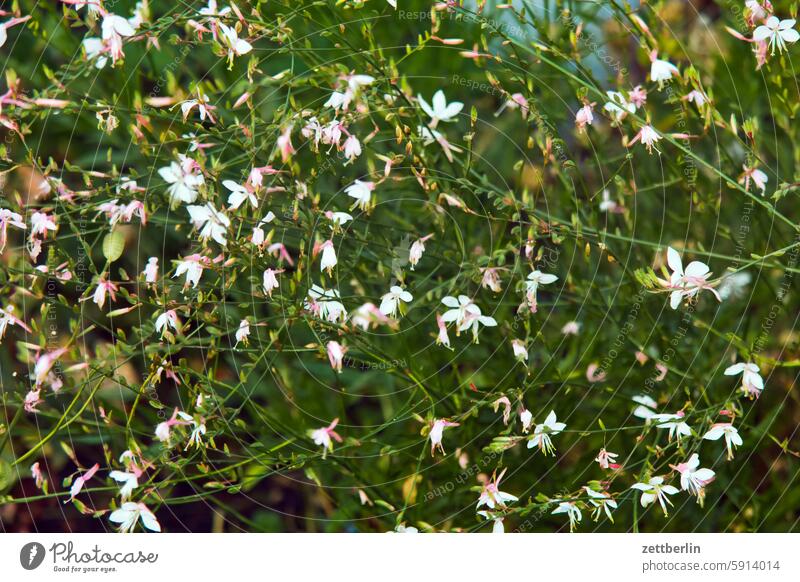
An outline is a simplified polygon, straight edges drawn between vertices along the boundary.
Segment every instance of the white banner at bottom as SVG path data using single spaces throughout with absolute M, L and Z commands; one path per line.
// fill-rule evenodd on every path
M 750 580 L 767 581 L 800 580 L 800 537 L 793 534 L 469 534 L 127 534 L 0 534 L 0 580 L 18 581 L 61 580 L 106 580 L 110 581 L 179 579 L 193 582 L 235 580 L 309 580 L 336 581 L 431 580 L 447 582 L 499 579 L 518 576 L 570 580 L 692 580 L 715 581 Z

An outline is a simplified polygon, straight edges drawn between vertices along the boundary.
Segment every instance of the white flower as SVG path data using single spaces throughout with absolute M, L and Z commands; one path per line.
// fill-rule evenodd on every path
M 238 209 L 241 204 L 248 200 L 253 208 L 258 208 L 258 201 L 254 193 L 243 186 L 232 180 L 225 180 L 222 183 L 225 188 L 231 191 L 227 201 L 232 209 Z
M 604 106 L 604 110 L 610 114 L 615 121 L 620 121 L 629 113 L 635 113 L 637 108 L 635 104 L 628 102 L 622 94 L 623 93 L 612 91 L 607 91 L 607 95 L 609 100 Z
M 582 520 L 582 513 L 581 511 L 574 502 L 560 502 L 556 509 L 551 512 L 552 515 L 566 513 L 569 519 L 570 525 L 570 531 L 574 531 L 575 526 Z
M 147 529 L 157 532 L 161 532 L 161 527 L 155 516 L 143 503 L 125 502 L 108 517 L 111 522 L 120 524 L 118 531 L 128 533 L 132 532 L 137 522 L 141 519 L 143 526 Z
M 650 418 L 651 421 L 657 422 L 657 428 L 665 429 L 669 429 L 668 439 L 672 440 L 673 436 L 677 436 L 678 443 L 683 436 L 691 436 L 691 430 L 688 424 L 682 420 L 684 416 L 684 412 L 679 412 L 675 414 L 653 414 Z
M 279 283 L 277 279 L 276 274 L 280 272 L 269 268 L 264 271 L 263 276 L 263 286 L 264 292 L 268 294 L 271 297 L 273 290 L 279 288 Z
M 525 282 L 526 294 L 526 299 L 531 311 L 535 313 L 537 309 L 537 292 L 539 285 L 544 285 L 553 283 L 559 278 L 555 275 L 544 273 L 538 270 L 535 270 L 529 274 Z
M 524 341 L 517 339 L 511 341 L 514 357 L 523 362 L 527 360 L 529 355 L 527 348 Z
M 651 68 L 650 73 L 651 81 L 658 83 L 661 87 L 664 82 L 669 80 L 674 76 L 679 76 L 680 73 L 677 67 L 668 61 L 655 58 L 653 58 L 651 62 Z
M 90 61 L 96 58 L 95 68 L 100 69 L 104 68 L 108 61 L 107 57 L 104 56 L 105 44 L 101 38 L 91 37 L 83 40 L 82 45 L 86 54 L 86 59 Z
M 331 221 L 334 227 L 338 226 L 342 226 L 349 222 L 353 220 L 353 216 L 345 212 L 340 212 L 337 211 L 333 212 L 326 212 L 325 216 Z
M 788 19 L 780 20 L 774 16 L 770 16 L 767 20 L 765 24 L 758 27 L 754 30 L 753 36 L 753 40 L 757 42 L 765 41 L 769 38 L 769 45 L 774 56 L 776 46 L 780 52 L 786 50 L 786 43 L 793 43 L 800 39 L 800 34 L 793 28 L 796 22 L 794 19 Z
M 314 283 L 308 293 L 308 298 L 305 303 L 305 308 L 309 310 L 320 318 L 333 323 L 346 320 L 347 312 L 343 304 L 339 301 L 340 295 L 338 290 L 326 290 Z
M 200 185 L 204 184 L 204 178 L 202 174 L 197 171 L 197 166 L 195 161 L 180 153 L 178 162 L 173 161 L 169 166 L 158 170 L 159 175 L 168 183 L 171 184 L 168 190 L 171 203 L 179 202 L 188 203 L 194 202 L 197 198 L 198 194 L 197 190 Z
M 242 319 L 237 330 L 235 334 L 236 343 L 242 343 L 247 344 L 250 333 L 250 327 L 249 323 L 246 319 Z
M 209 0 L 207 7 L 201 8 L 198 12 L 199 16 L 214 17 L 223 16 L 231 11 L 231 7 L 226 7 L 218 11 L 216 0 Z
M 616 501 L 606 492 L 598 492 L 584 485 L 584 489 L 589 497 L 589 504 L 595 508 L 592 513 L 592 517 L 595 522 L 599 519 L 601 512 L 605 512 L 605 513 L 609 520 L 613 523 L 612 511 L 617 509 L 618 505 Z
M 675 468 L 681 475 L 680 481 L 682 490 L 687 491 L 692 495 L 702 497 L 704 487 L 714 480 L 716 474 L 713 470 L 705 468 L 698 468 L 700 463 L 698 453 L 693 453 L 687 462 L 679 464 Z
M 752 281 L 752 276 L 746 272 L 739 272 L 724 275 L 721 280 L 718 291 L 722 300 L 726 300 L 732 298 L 739 298 L 745 295 L 747 285 Z
M 14 315 L 14 305 L 9 305 L 4 309 L 0 309 L 0 339 L 3 338 L 9 325 L 14 325 L 24 328 L 28 333 L 32 333 L 32 329 L 23 321 L 15 316 Z
M 420 106 L 427 115 L 431 117 L 431 121 L 430 125 L 435 127 L 439 121 L 449 122 L 453 120 L 463 108 L 464 104 L 460 102 L 447 103 L 446 98 L 442 90 L 438 90 L 434 95 L 432 101 L 432 107 L 427 103 L 421 95 L 417 95 Z
M 437 447 L 443 454 L 446 454 L 442 443 L 444 429 L 450 427 L 459 426 L 459 423 L 452 422 L 445 419 L 435 419 L 431 426 L 429 436 L 431 443 L 431 456 L 434 456 Z
M 158 257 L 150 257 L 146 266 L 143 272 L 145 279 L 147 283 L 155 283 L 157 279 L 158 273 Z
M 170 327 L 176 332 L 178 331 L 178 320 L 176 312 L 173 310 L 168 310 L 157 317 L 155 324 L 155 331 L 163 336 L 165 332 L 167 332 Z
M 542 424 L 536 425 L 533 436 L 528 441 L 527 448 L 537 447 L 546 454 L 555 455 L 555 448 L 552 443 L 550 436 L 559 434 L 566 427 L 566 423 L 557 422 L 556 413 L 552 410 Z
M 109 473 L 109 477 L 118 482 L 123 484 L 120 490 L 120 496 L 123 501 L 127 501 L 130 497 L 133 491 L 138 485 L 138 477 L 133 473 L 131 473 L 114 470 Z
M 492 317 L 482 315 L 479 307 L 473 304 L 472 308 L 468 309 L 461 325 L 457 327 L 457 333 L 458 333 L 471 329 L 473 334 L 473 341 L 478 344 L 478 334 L 480 325 L 491 327 L 497 326 L 497 321 Z
M 354 183 L 349 186 L 345 189 L 345 193 L 349 196 L 355 199 L 355 206 L 366 211 L 369 207 L 371 200 L 372 192 L 375 187 L 375 183 L 359 180 L 355 180 Z
M 480 308 L 472 302 L 472 301 L 467 295 L 459 295 L 457 299 L 451 296 L 447 296 L 442 299 L 442 303 L 446 306 L 451 308 L 442 315 L 442 321 L 445 323 L 455 322 L 457 326 L 458 331 L 464 323 L 468 314 L 480 314 Z
M 639 405 L 633 412 L 633 415 L 648 421 L 653 418 L 656 414 L 654 410 L 657 406 L 657 402 L 650 397 L 645 395 L 637 395 L 631 399 Z
M 736 428 L 732 424 L 726 423 L 714 424 L 711 429 L 703 436 L 703 439 L 708 440 L 717 440 L 721 437 L 724 437 L 728 453 L 727 457 L 730 461 L 733 457 L 733 448 L 743 445 L 743 441 Z
M 325 107 L 331 107 L 335 110 L 343 109 L 346 110 L 352 97 L 352 96 L 349 92 L 343 93 L 344 92 L 333 91 L 328 99 L 324 104 Z
M 226 215 L 220 211 L 216 210 L 210 202 L 203 206 L 191 205 L 187 207 L 191 220 L 195 227 L 199 229 L 199 235 L 201 239 L 206 240 L 211 238 L 223 246 L 227 244 L 226 237 L 227 229 L 231 222 Z
M 219 21 L 218 25 L 221 32 L 221 42 L 228 50 L 228 60 L 232 63 L 234 56 L 241 56 L 250 52 L 253 48 L 251 44 L 244 40 L 239 38 L 235 28 L 229 27 Z
M 533 417 L 532 413 L 527 409 L 525 409 L 520 412 L 520 421 L 522 425 L 522 432 L 527 434 L 529 432 Z M 494 403 L 497 404 L 497 401 Z
M 8 239 L 8 225 L 24 230 L 27 228 L 21 214 L 12 211 L 7 208 L 0 208 L 0 253 L 6 248 L 6 242 Z
M 610 198 L 610 194 L 608 190 L 604 189 L 602 193 L 602 199 L 599 205 L 600 211 L 605 212 L 613 212 L 618 211 L 619 207 L 618 203 Z
M 667 505 L 672 505 L 667 496 L 676 494 L 680 491 L 672 485 L 664 485 L 664 477 L 653 477 L 646 483 L 636 483 L 630 488 L 642 491 L 640 504 L 645 507 L 657 500 L 661 506 L 665 516 L 668 515 Z
M 135 30 L 126 19 L 112 13 L 107 13 L 104 18 L 101 27 L 101 35 L 107 46 L 112 58 L 113 63 L 115 63 L 124 56 L 122 47 L 123 43 L 123 37 L 129 37 L 135 35 Z
M 198 94 L 198 98 L 186 100 L 181 103 L 181 110 L 184 121 L 186 121 L 193 108 L 197 107 L 201 121 L 205 121 L 207 116 L 212 123 L 215 122 L 212 111 L 215 107 L 209 104 L 207 96 L 203 94 Z
M 205 263 L 207 263 L 208 259 L 198 254 L 194 254 L 183 258 L 177 265 L 175 274 L 173 278 L 186 274 L 185 285 L 191 285 L 195 289 L 202 275 Z
M 759 372 L 759 368 L 755 363 L 737 363 L 727 368 L 723 373 L 728 376 L 742 374 L 742 390 L 747 396 L 754 397 L 758 397 L 764 388 L 764 382 Z
M 320 265 L 320 271 L 328 270 L 329 275 L 337 263 L 337 259 L 335 250 L 333 240 L 326 240 L 320 247 L 322 254 Z
M 407 303 L 413 300 L 413 296 L 402 288 L 398 286 L 392 286 L 389 292 L 383 295 L 381 303 L 379 307 L 380 312 L 391 317 L 396 317 L 397 311 L 400 306 L 400 301 Z
M 706 264 L 698 261 L 691 261 L 684 272 L 680 255 L 670 246 L 667 253 L 667 262 L 673 272 L 669 282 L 664 285 L 673 290 L 671 294 L 670 303 L 672 309 L 676 309 L 684 298 L 691 299 L 698 295 L 702 289 L 710 290 L 721 302 L 720 294 L 709 284 L 708 279 L 711 275 L 709 268 Z

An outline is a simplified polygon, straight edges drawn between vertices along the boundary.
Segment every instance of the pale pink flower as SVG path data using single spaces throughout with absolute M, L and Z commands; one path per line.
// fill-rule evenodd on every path
M 356 136 L 351 134 L 345 141 L 343 148 L 344 154 L 346 159 L 350 162 L 354 161 L 357 157 L 361 155 L 362 151 L 361 144 Z
M 477 509 L 484 505 L 491 509 L 495 509 L 495 507 L 505 508 L 508 502 L 518 501 L 518 497 L 499 490 L 500 483 L 507 470 L 505 468 L 500 475 L 484 484 L 476 508 Z
M 580 324 L 575 321 L 568 322 L 562 327 L 561 332 L 564 335 L 578 335 L 580 328 Z
M 333 440 L 340 443 L 342 442 L 341 436 L 334 430 L 340 420 L 337 418 L 332 421 L 328 427 L 325 427 L 311 431 L 310 435 L 315 444 L 323 447 L 323 459 L 325 459 L 328 451 L 333 451 Z
M 53 351 L 47 352 L 37 357 L 34 367 L 34 377 L 35 387 L 38 389 L 47 379 L 53 367 L 60 357 L 67 352 L 67 348 L 60 348 Z
M 482 277 L 481 280 L 481 286 L 484 288 L 488 288 L 496 293 L 502 291 L 501 283 L 499 273 L 498 274 L 499 269 L 490 267 L 481 268 Z
M 585 131 L 585 127 L 588 125 L 592 125 L 594 117 L 593 114 L 593 105 L 588 103 L 581 107 L 578 111 L 575 118 L 575 123 L 577 128 L 581 131 Z
M 434 234 L 429 234 L 415 241 L 411 246 L 409 252 L 409 262 L 411 265 L 412 272 L 418 263 L 421 258 L 423 253 L 425 250 L 425 244 Z
M 97 463 L 81 475 L 74 479 L 70 491 L 70 497 L 63 502 L 67 503 L 73 500 L 80 492 L 86 482 L 92 478 L 99 469 L 99 464 Z
M 497 412 L 501 404 L 504 408 L 503 413 L 503 421 L 505 425 L 508 425 L 511 409 L 511 403 L 507 396 L 502 396 L 493 402 L 493 406 L 494 412 Z
M 110 295 L 112 303 L 116 300 L 116 291 L 118 291 L 118 286 L 112 282 L 102 278 L 98 281 L 98 285 L 93 295 L 92 301 L 101 309 L 103 308 L 106 300 L 106 294 Z
M 343 364 L 343 358 L 347 351 L 346 347 L 335 341 L 329 341 L 327 344 L 327 353 L 330 364 L 333 370 L 341 373 Z
M 296 151 L 291 142 L 291 135 L 292 127 L 290 124 L 277 139 L 277 146 L 283 162 L 286 163 L 291 156 Z
M 449 337 L 447 331 L 446 323 L 441 315 L 437 313 L 436 316 L 438 329 L 438 333 L 436 341 L 437 344 L 447 346 L 445 347 L 450 348 L 450 342 Z
M 647 148 L 648 153 L 652 153 L 654 146 L 661 138 L 657 131 L 650 125 L 646 123 L 627 145 L 631 147 L 639 141 Z M 659 151 L 656 147 L 657 152 Z
M 616 469 L 621 466 L 615 462 L 618 454 L 607 451 L 604 447 L 599 452 L 595 460 L 601 468 L 606 469 L 613 468 L 611 469 Z
M 158 257 L 150 257 L 147 264 L 144 269 L 143 274 L 147 283 L 154 283 L 157 281 L 158 273 Z
M 46 480 L 43 475 L 40 468 L 40 463 L 36 462 L 30 467 L 31 475 L 35 482 L 35 485 L 37 489 L 41 490 Z
M 31 389 L 26 395 L 24 401 L 24 410 L 29 413 L 34 413 L 38 412 L 37 406 L 44 401 L 40 397 L 40 389 Z
M 595 363 L 591 363 L 587 368 L 586 373 L 586 377 L 589 382 L 593 383 L 597 382 L 601 382 L 605 380 L 607 376 L 606 372 L 600 369 L 599 365 Z
M 748 167 L 747 165 L 743 165 L 744 173 L 739 178 L 738 182 L 744 185 L 745 190 L 749 190 L 751 179 L 755 186 L 761 190 L 762 196 L 765 194 L 766 186 L 768 179 L 767 174 L 760 170 L 754 167 Z

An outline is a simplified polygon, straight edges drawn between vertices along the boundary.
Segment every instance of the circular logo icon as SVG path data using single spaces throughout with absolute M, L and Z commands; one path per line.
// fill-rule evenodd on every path
M 20 562 L 23 568 L 27 570 L 33 570 L 40 566 L 45 557 L 45 549 L 43 545 L 37 542 L 30 542 L 23 546 L 20 552 Z

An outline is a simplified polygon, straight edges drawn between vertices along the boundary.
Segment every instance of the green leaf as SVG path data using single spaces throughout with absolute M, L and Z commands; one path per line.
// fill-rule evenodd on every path
M 109 262 L 114 262 L 121 256 L 124 250 L 124 236 L 122 232 L 116 229 L 105 236 L 102 245 L 103 254 Z

